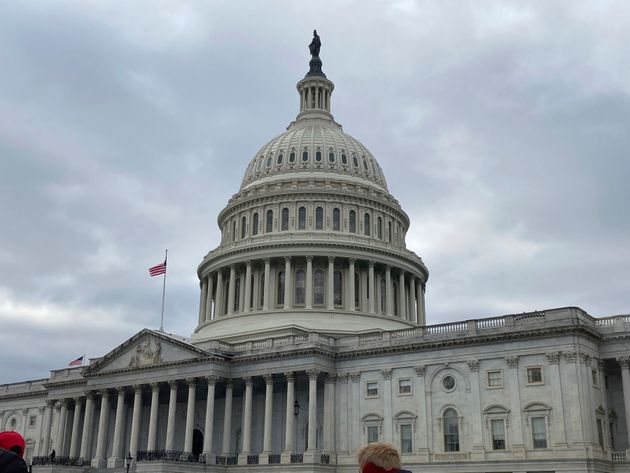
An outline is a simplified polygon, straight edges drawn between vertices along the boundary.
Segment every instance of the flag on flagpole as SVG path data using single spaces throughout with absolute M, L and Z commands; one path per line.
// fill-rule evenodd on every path
M 150 268 L 149 269 L 149 273 L 151 277 L 160 275 L 166 273 L 167 263 L 166 259 L 165 258 L 164 262 Z
M 82 356 L 72 361 L 67 365 L 69 366 L 82 366 L 84 357 L 84 355 L 82 355 Z

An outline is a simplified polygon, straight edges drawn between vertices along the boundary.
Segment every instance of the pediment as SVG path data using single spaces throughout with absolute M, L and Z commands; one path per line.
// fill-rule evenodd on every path
M 206 357 L 208 353 L 186 342 L 156 331 L 145 329 L 116 348 L 90 366 L 88 373 L 93 374 L 124 370 L 143 369 L 188 361 Z

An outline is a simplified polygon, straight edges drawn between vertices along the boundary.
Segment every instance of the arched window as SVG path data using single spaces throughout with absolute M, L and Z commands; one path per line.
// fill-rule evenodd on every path
M 296 155 L 294 150 L 292 150 L 289 156 L 289 161 L 290 163 L 294 163 L 295 161 Z
M 357 158 L 354 154 L 352 157 L 354 167 L 357 168 L 359 167 L 358 159 Z
M 259 219 L 257 211 L 253 216 L 252 231 L 252 235 L 254 235 L 254 236 L 258 234 L 258 229 Z
M 333 231 L 340 231 L 340 211 L 338 208 L 334 208 L 333 211 Z
M 272 232 L 273 228 L 273 212 L 270 208 L 267 212 L 266 217 L 266 231 L 267 233 Z
M 333 151 L 331 149 L 328 156 L 329 162 L 333 163 L 335 160 L 335 155 Z
M 442 419 L 443 423 L 444 441 L 444 448 L 445 452 L 456 452 L 460 450 L 459 445 L 459 422 L 457 413 L 454 409 L 450 408 L 444 412 Z
M 304 150 L 302 156 L 302 161 L 304 162 L 308 161 L 308 151 Z
M 380 309 L 381 313 L 386 313 L 386 283 L 385 278 L 381 277 L 380 288 Z
M 392 224 L 390 220 L 388 223 L 388 242 L 392 242 Z
M 343 304 L 342 291 L 342 273 L 340 270 L 336 270 L 333 275 L 334 305 L 339 306 Z
M 259 292 L 259 298 L 258 305 L 259 307 L 263 307 L 264 302 L 264 298 L 265 278 L 265 274 L 261 273 L 260 277 Z
M 235 291 L 234 308 L 234 312 L 238 312 L 240 307 L 240 286 L 241 286 L 240 282 L 240 278 L 237 278 L 235 282 Z
M 341 158 L 342 164 L 346 165 L 348 161 L 347 158 L 346 154 L 345 153 L 341 155 Z
M 289 215 L 289 209 L 287 208 L 283 208 L 282 211 L 281 226 L 281 230 L 283 231 L 287 231 L 288 229 Z
M 352 233 L 356 233 L 356 214 L 354 210 L 350 210 L 349 215 L 349 231 Z
M 277 158 L 277 161 L 276 161 L 278 165 L 282 164 L 283 160 L 283 155 L 284 154 L 280 153 Z
M 359 310 L 360 306 L 360 274 L 355 272 L 354 284 L 355 286 L 354 290 L 354 294 L 355 300 L 354 299 L 355 309 Z
M 248 301 L 249 305 L 249 308 L 254 308 L 254 292 L 252 289 L 250 292 L 250 300 Z M 255 279 L 253 273 L 251 276 L 250 283 L 250 287 L 253 288 L 255 287 L 254 283 Z
M 364 216 L 364 233 L 366 236 L 370 236 L 370 215 L 367 213 L 365 213 Z
M 246 218 L 244 215 L 241 220 L 241 239 L 244 239 L 246 236 Z
M 301 206 L 298 210 L 298 229 L 303 231 L 306 227 L 306 208 Z
M 363 163 L 363 168 L 364 166 L 365 171 L 368 171 L 368 166 L 366 158 L 363 155 L 362 159 Z
M 266 162 L 266 166 L 267 168 L 271 166 L 272 160 L 272 155 L 269 155 Z
M 316 151 L 315 159 L 317 162 L 321 162 L 322 158 L 322 154 L 320 150 Z
M 315 222 L 315 229 L 318 230 L 322 230 L 323 228 L 323 208 L 321 207 L 317 207 L 316 209 Z
M 295 274 L 295 305 L 305 305 L 305 273 L 304 269 L 298 269 Z
M 232 223 L 232 228 L 231 232 L 232 240 L 235 241 L 236 239 L 236 220 L 233 220 Z
M 398 298 L 399 293 L 398 282 L 394 281 L 392 284 L 393 290 L 393 314 L 395 315 L 399 315 Z
M 378 217 L 377 220 L 377 233 L 378 239 L 382 240 L 383 236 L 382 220 L 381 217 Z
M 316 269 L 314 273 L 314 299 L 313 304 L 319 306 L 324 306 L 324 271 L 320 269 Z
M 280 305 L 284 305 L 285 282 L 285 273 L 284 271 L 280 271 L 278 272 L 277 283 L 277 305 L 282 306 Z

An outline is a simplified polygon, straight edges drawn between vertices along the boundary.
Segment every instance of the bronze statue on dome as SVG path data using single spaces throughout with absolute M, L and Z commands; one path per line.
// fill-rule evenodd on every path
M 310 44 L 309 47 L 310 52 L 313 57 L 318 57 L 319 55 L 321 44 L 320 38 L 315 29 L 313 32 L 313 39 Z

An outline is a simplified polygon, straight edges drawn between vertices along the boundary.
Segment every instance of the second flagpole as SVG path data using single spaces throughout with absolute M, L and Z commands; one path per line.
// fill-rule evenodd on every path
M 166 249 L 165 252 L 165 268 L 163 282 L 162 306 L 161 311 L 161 316 L 160 331 L 163 331 L 164 312 L 165 292 L 165 288 L 167 269 L 167 259 L 168 249 Z

